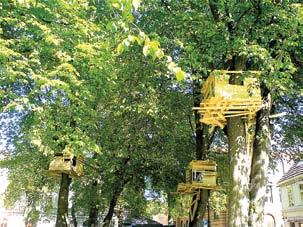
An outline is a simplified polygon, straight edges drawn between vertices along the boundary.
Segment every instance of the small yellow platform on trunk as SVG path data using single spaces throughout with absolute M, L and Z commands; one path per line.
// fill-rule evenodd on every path
M 217 174 L 216 169 L 216 163 L 215 161 L 207 160 L 194 160 L 190 162 L 186 171 L 186 183 L 182 183 L 178 184 L 177 193 L 182 194 L 190 194 L 194 192 L 199 189 L 215 189 L 216 187 L 216 178 Z

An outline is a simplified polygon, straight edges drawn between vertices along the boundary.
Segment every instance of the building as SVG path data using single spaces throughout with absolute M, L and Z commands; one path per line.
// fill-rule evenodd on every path
M 282 216 L 282 208 L 280 192 L 279 188 L 277 185 L 280 179 L 284 176 L 286 171 L 291 167 L 290 164 L 286 163 L 286 162 L 282 160 L 276 163 L 277 164 L 275 168 L 269 170 L 268 175 L 268 182 L 266 188 L 265 202 L 264 209 L 264 226 L 267 227 L 284 227 L 284 222 Z
M 285 227 L 303 227 L 303 161 L 302 161 L 292 166 L 286 174 L 279 180 L 278 185 L 280 187 L 282 204 L 282 214 L 284 221 Z

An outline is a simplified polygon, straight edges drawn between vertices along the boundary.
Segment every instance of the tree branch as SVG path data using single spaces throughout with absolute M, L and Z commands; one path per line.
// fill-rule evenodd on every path
M 212 14 L 215 21 L 218 22 L 220 21 L 220 18 L 218 10 L 216 6 L 215 0 L 210 0 L 209 2 L 209 6 Z

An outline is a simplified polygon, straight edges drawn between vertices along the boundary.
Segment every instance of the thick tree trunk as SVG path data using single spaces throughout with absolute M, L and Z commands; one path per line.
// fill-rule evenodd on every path
M 249 190 L 251 158 L 251 153 L 246 140 L 246 131 L 245 124 L 244 120 L 240 117 L 233 117 L 228 119 L 227 128 L 229 148 L 230 176 L 229 199 L 229 227 L 239 227 L 248 225 L 249 203 Z M 234 62 L 233 62 L 235 70 L 244 70 L 245 59 L 238 57 L 234 57 Z M 235 75 L 231 79 L 231 84 L 241 84 L 241 79 Z
M 257 116 L 256 133 L 256 138 L 254 142 L 254 151 L 253 155 L 250 188 L 250 207 L 249 211 L 250 213 L 249 226 L 258 227 L 262 227 L 264 224 L 264 197 L 266 193 L 267 175 L 268 168 L 269 162 L 270 138 L 270 132 L 269 117 L 271 106 L 271 102 L 270 93 L 267 91 L 263 97 L 265 97 L 264 101 L 264 105 L 263 109 L 259 111 Z
M 67 227 L 68 225 L 68 219 L 67 221 L 68 215 L 68 203 L 69 187 L 71 182 L 71 178 L 69 178 L 68 174 L 64 174 L 63 172 L 61 179 L 60 189 L 59 192 L 58 203 L 57 214 L 56 227 Z
M 245 126 L 243 120 L 239 117 L 235 117 L 228 120 L 228 131 L 229 151 L 230 173 L 229 205 L 229 226 L 234 227 L 247 226 L 248 221 L 249 199 L 249 189 L 250 157 L 246 144 L 245 130 Z

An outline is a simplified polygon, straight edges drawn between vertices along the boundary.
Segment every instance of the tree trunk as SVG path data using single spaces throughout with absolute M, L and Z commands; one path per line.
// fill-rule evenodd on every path
M 98 207 L 99 203 L 98 196 L 99 198 L 98 191 L 98 181 L 94 181 L 91 185 L 91 190 L 90 192 L 91 196 L 90 207 L 89 216 L 85 223 L 85 226 L 90 227 L 94 227 L 98 226 L 98 219 L 99 211 Z
M 228 119 L 227 124 L 227 128 L 229 148 L 230 175 L 229 198 L 229 227 L 239 227 L 248 225 L 249 197 L 249 181 L 251 161 L 251 149 L 248 149 L 246 138 L 245 121 L 240 117 L 233 117 Z M 243 70 L 245 61 L 239 57 L 234 57 L 234 66 L 235 70 Z M 231 79 L 231 84 L 241 84 L 241 79 L 235 75 Z
M 196 145 L 196 158 L 197 160 L 206 159 L 208 155 L 208 149 L 210 141 L 209 142 L 209 137 L 208 126 L 204 124 L 203 125 L 200 121 L 201 116 L 199 115 L 197 111 L 194 112 L 195 116 L 195 123 Z M 209 197 L 209 193 L 205 190 L 200 190 L 199 195 L 195 195 L 193 196 L 192 201 L 196 200 L 196 196 L 199 196 L 200 198 L 198 201 L 197 209 L 195 214 L 193 220 L 189 222 L 189 227 L 201 227 L 201 224 L 204 216 L 206 212 L 207 205 Z M 201 86 L 199 82 L 200 81 L 194 81 L 193 96 L 194 94 L 194 104 L 195 108 L 200 106 L 201 98 Z
M 68 203 L 69 187 L 71 182 L 71 178 L 69 178 L 68 174 L 64 174 L 63 172 L 61 179 L 60 190 L 59 189 L 58 203 L 57 214 L 56 227 L 67 227 L 68 225 L 68 219 L 67 221 L 68 215 Z
M 108 227 L 110 226 L 110 222 L 112 218 L 114 213 L 114 209 L 117 204 L 117 201 L 124 188 L 124 187 L 128 182 L 130 180 L 126 179 L 125 178 L 124 182 L 121 182 L 121 184 L 116 185 L 116 189 L 115 187 L 112 197 L 110 201 L 109 208 L 107 214 L 104 219 L 103 222 L 102 227 Z
M 77 227 L 78 224 L 77 221 L 75 208 L 75 204 L 73 203 L 71 210 L 72 219 L 73 227 Z
M 90 208 L 89 216 L 88 221 L 87 227 L 97 227 L 98 225 L 98 218 L 99 210 L 95 204 L 94 206 Z
M 263 109 L 259 111 L 257 116 L 256 133 L 256 138 L 254 142 L 254 151 L 253 155 L 251 176 L 250 189 L 250 207 L 249 211 L 250 213 L 249 226 L 258 227 L 262 227 L 264 224 L 264 195 L 266 194 L 267 174 L 269 163 L 270 137 L 270 132 L 269 117 L 271 106 L 271 100 L 269 91 L 262 97 L 265 97 L 264 101 L 264 105 Z
M 193 221 L 189 222 L 189 227 L 201 227 L 201 224 L 203 220 L 203 218 L 206 213 L 208 203 L 209 195 L 208 190 L 204 189 L 202 190 L 200 190 L 200 200 L 198 202 L 197 210 L 194 217 Z M 194 197 L 193 199 L 195 199 Z
M 245 134 L 245 126 L 243 120 L 239 117 L 236 117 L 228 119 L 228 130 L 229 152 L 230 171 L 230 175 L 229 200 L 229 226 L 234 227 L 247 226 L 248 221 L 249 197 L 249 186 L 250 160 L 250 156 L 246 147 Z
M 114 209 L 117 203 L 118 198 L 121 193 L 123 189 L 124 188 L 119 188 L 119 190 L 115 190 L 115 191 L 111 199 L 108 211 L 106 216 L 103 221 L 103 225 L 101 226 L 105 227 L 109 227 L 110 226 L 110 222 L 112 218 L 114 213 Z
M 130 180 L 131 176 L 127 173 L 125 171 L 127 166 L 131 159 L 131 156 L 129 155 L 124 159 L 123 164 L 123 166 L 121 166 L 121 169 L 118 169 L 115 174 L 117 180 L 113 186 L 113 192 L 112 197 L 110 201 L 108 212 L 103 221 L 102 227 L 108 227 L 110 226 L 110 222 L 112 218 L 114 213 L 114 209 L 117 204 L 117 201 L 123 190 L 125 186 Z
M 202 155 L 202 150 L 203 144 L 202 146 L 203 138 L 203 125 L 200 121 L 201 116 L 200 115 L 198 112 L 199 111 L 194 111 L 195 121 L 195 131 L 196 149 L 196 159 L 199 160 L 203 158 Z M 194 80 L 193 83 L 193 91 L 194 107 L 199 107 L 201 102 L 201 86 L 198 80 Z

